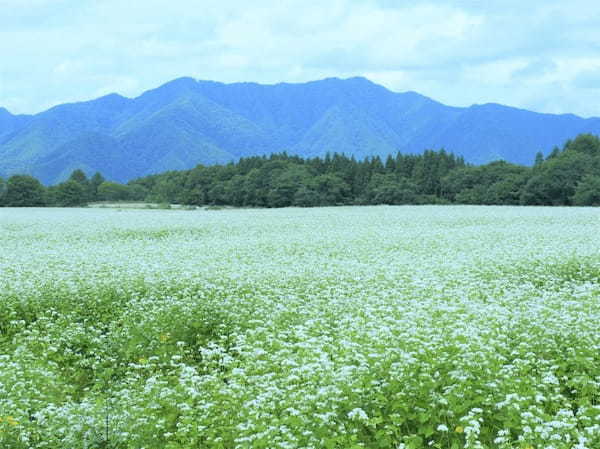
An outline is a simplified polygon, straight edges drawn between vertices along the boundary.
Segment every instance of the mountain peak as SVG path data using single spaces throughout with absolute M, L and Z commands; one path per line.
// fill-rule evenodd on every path
M 118 100 L 125 99 L 127 98 L 117 93 L 112 92 L 114 93 L 110 93 L 98 98 L 97 100 Z
M 301 156 L 322 156 L 327 152 L 337 152 L 358 157 L 377 155 L 382 156 L 398 151 L 405 153 L 420 153 L 426 149 L 445 148 L 472 163 L 485 163 L 498 158 L 529 165 L 540 148 L 546 153 L 581 132 L 600 134 L 600 119 L 586 120 L 573 116 L 561 116 L 528 112 L 496 104 L 474 105 L 468 108 L 449 107 L 413 91 L 397 93 L 360 76 L 347 78 L 328 78 L 310 82 L 269 84 L 199 81 L 191 77 L 176 78 L 131 100 L 114 93 L 90 101 L 61 105 L 34 116 L 14 115 L 0 107 L 0 176 L 19 171 L 31 173 L 47 183 L 55 183 L 68 166 L 87 166 L 120 181 L 172 169 L 190 168 L 199 163 L 207 165 L 232 161 L 240 158 L 284 151 Z
M 301 84 L 334 84 L 356 86 L 376 86 L 382 88 L 384 87 L 371 81 L 364 77 L 356 76 L 354 77 L 343 78 L 335 77 L 331 77 L 325 78 L 320 80 L 310 81 L 306 83 L 298 83 Z
M 180 89 L 185 88 L 194 87 L 198 84 L 197 80 L 191 77 L 179 77 L 161 85 L 156 89 L 166 89 L 164 88 L 173 89 Z
M 359 83 L 372 85 L 376 85 L 376 83 L 372 82 L 372 81 L 365 77 L 359 76 L 355 76 L 353 77 L 349 77 L 342 80 L 354 83 Z
M 119 94 L 115 93 L 112 93 L 105 95 L 96 99 L 91 101 L 96 103 L 106 105 L 108 106 L 112 105 L 116 106 L 121 105 L 130 101 L 131 100 Z
M 180 77 L 163 84 L 156 88 L 147 91 L 141 94 L 136 100 L 141 99 L 166 100 L 188 94 L 189 92 L 198 89 L 199 83 L 194 78 L 188 77 Z

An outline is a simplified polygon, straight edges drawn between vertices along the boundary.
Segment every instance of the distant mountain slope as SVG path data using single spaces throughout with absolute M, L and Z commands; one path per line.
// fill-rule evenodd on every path
M 199 164 L 224 163 L 241 157 L 285 151 L 303 156 L 321 156 L 328 152 L 346 153 L 361 158 L 372 155 L 385 156 L 396 151 L 418 153 L 426 149 L 444 148 L 462 156 L 471 163 L 484 163 L 498 159 L 523 164 L 531 164 L 537 151 L 547 152 L 583 131 L 600 135 L 600 118 L 585 119 L 572 115 L 542 114 L 495 104 L 475 105 L 468 108 L 449 107 L 413 92 L 394 93 L 363 78 L 338 79 L 334 78 L 300 84 L 261 85 L 254 83 L 224 84 L 181 77 L 132 99 L 113 94 L 87 102 L 60 105 L 35 115 L 13 115 L 0 107 L 0 177 L 16 173 L 30 173 L 49 184 L 63 180 L 76 167 L 91 173 L 100 170 L 107 178 L 119 181 L 168 170 L 189 168 Z

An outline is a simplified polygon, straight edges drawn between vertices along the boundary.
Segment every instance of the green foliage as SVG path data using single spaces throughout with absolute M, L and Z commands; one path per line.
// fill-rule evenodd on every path
M 72 173 L 69 178 L 69 180 L 74 181 L 82 185 L 87 185 L 89 181 L 85 173 L 80 169 L 75 169 Z
M 573 198 L 573 204 L 579 206 L 600 206 L 600 176 L 590 175 L 586 175 L 577 185 Z
M 6 186 L 6 191 L 4 197 L 4 205 L 11 207 L 33 207 L 46 205 L 45 194 L 44 188 L 38 180 L 28 175 L 13 175 L 8 180 Z
M 0 206 L 2 206 L 4 205 L 6 189 L 6 182 L 1 176 L 0 179 Z
M 409 204 L 414 204 L 417 196 L 417 185 L 406 178 L 402 178 L 398 179 L 394 174 L 375 174 L 370 180 L 361 203 L 366 204 L 386 204 L 390 205 Z
M 90 195 L 91 201 L 97 201 L 98 199 L 98 188 L 105 180 L 101 173 L 97 172 L 92 176 L 92 177 L 89 182 L 90 190 Z
M 142 186 L 138 184 L 126 185 L 128 191 L 127 195 L 129 200 L 134 201 L 139 201 L 141 202 L 145 200 L 149 192 Z
M 303 185 L 298 188 L 294 195 L 293 202 L 293 206 L 306 207 L 312 207 L 319 206 L 322 202 L 321 196 L 315 190 L 305 185 Z
M 69 207 L 82 206 L 87 204 L 88 190 L 86 186 L 72 179 L 69 180 L 58 185 L 52 190 L 52 204 L 62 207 Z
M 544 156 L 542 152 L 540 151 L 538 152 L 537 152 L 535 156 L 534 167 L 535 168 L 541 167 L 544 161 Z
M 304 207 L 352 204 L 409 204 L 436 203 L 444 200 L 439 195 L 441 183 L 439 177 L 465 165 L 463 160 L 442 150 L 438 152 L 427 151 L 422 155 L 397 155 L 388 157 L 384 165 L 378 156 L 359 161 L 340 154 L 329 154 L 324 158 L 305 159 L 283 153 L 264 157 L 243 158 L 234 164 L 206 167 L 201 165 L 189 171 L 169 172 L 132 181 L 129 185 L 140 185 L 148 190 L 148 201 L 167 201 L 191 205 L 230 205 L 240 207 L 284 207 L 293 206 Z
M 82 170 L 75 170 L 67 182 L 48 188 L 42 202 L 34 198 L 11 199 L 12 203 L 43 204 L 59 206 L 82 205 L 90 201 L 129 201 L 200 206 L 265 207 L 269 208 L 383 204 L 444 204 L 448 203 L 494 205 L 597 205 L 597 189 L 596 178 L 600 177 L 600 138 L 589 134 L 583 134 L 566 142 L 562 150 L 556 147 L 545 160 L 539 151 L 532 168 L 500 161 L 478 166 L 468 165 L 463 159 L 443 150 L 436 151 L 428 150 L 419 155 L 389 155 L 384 162 L 378 155 L 360 160 L 337 153 L 328 154 L 323 158 L 302 158 L 284 153 L 267 156 L 242 158 L 234 163 L 209 166 L 199 165 L 192 170 L 171 171 L 134 180 L 125 185 L 105 180 L 99 172 L 89 180 Z M 2 184 L 0 180 L 0 204 L 2 204 Z
M 104 181 L 103 183 L 98 186 L 98 199 L 102 201 L 126 201 L 130 199 L 129 188 L 124 185 L 108 181 Z
M 593 156 L 600 156 L 600 140 L 598 137 L 591 134 L 581 134 L 573 140 L 568 142 L 565 146 L 564 151 L 576 152 Z
M 587 174 L 599 173 L 600 167 L 600 157 L 596 157 L 585 151 L 574 151 L 572 144 L 568 144 L 566 148 L 572 150 L 566 150 L 558 156 L 548 160 L 541 167 L 527 182 L 523 189 L 521 197 L 521 204 L 530 205 L 573 205 L 572 199 L 579 181 Z
M 458 169 L 451 172 L 441 180 L 443 196 L 452 201 L 463 204 L 518 204 L 521 190 L 527 179 L 529 172 L 527 168 L 499 161 L 482 166 L 475 167 L 471 166 Z

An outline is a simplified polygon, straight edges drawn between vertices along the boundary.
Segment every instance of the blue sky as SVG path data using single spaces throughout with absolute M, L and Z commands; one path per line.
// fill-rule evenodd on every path
M 496 102 L 544 112 L 600 116 L 600 7 L 595 1 L 513 0 L 445 0 L 437 1 L 347 0 L 209 1 L 195 0 L 0 0 L 0 105 L 15 113 L 34 113 L 60 103 L 94 98 L 114 91 L 130 97 L 182 75 L 220 81 L 299 82 L 328 77 L 364 76 L 395 91 L 413 90 L 450 105 L 465 106 L 477 103 Z

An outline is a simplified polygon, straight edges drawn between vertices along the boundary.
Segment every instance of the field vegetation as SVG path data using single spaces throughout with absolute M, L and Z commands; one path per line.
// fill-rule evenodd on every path
M 593 208 L 544 208 L 445 206 L 360 207 L 223 210 L 1 209 L 0 217 L 0 447 L 15 449 L 45 448 L 184 449 L 283 448 L 343 449 L 404 448 L 592 449 L 600 447 L 600 221 Z

